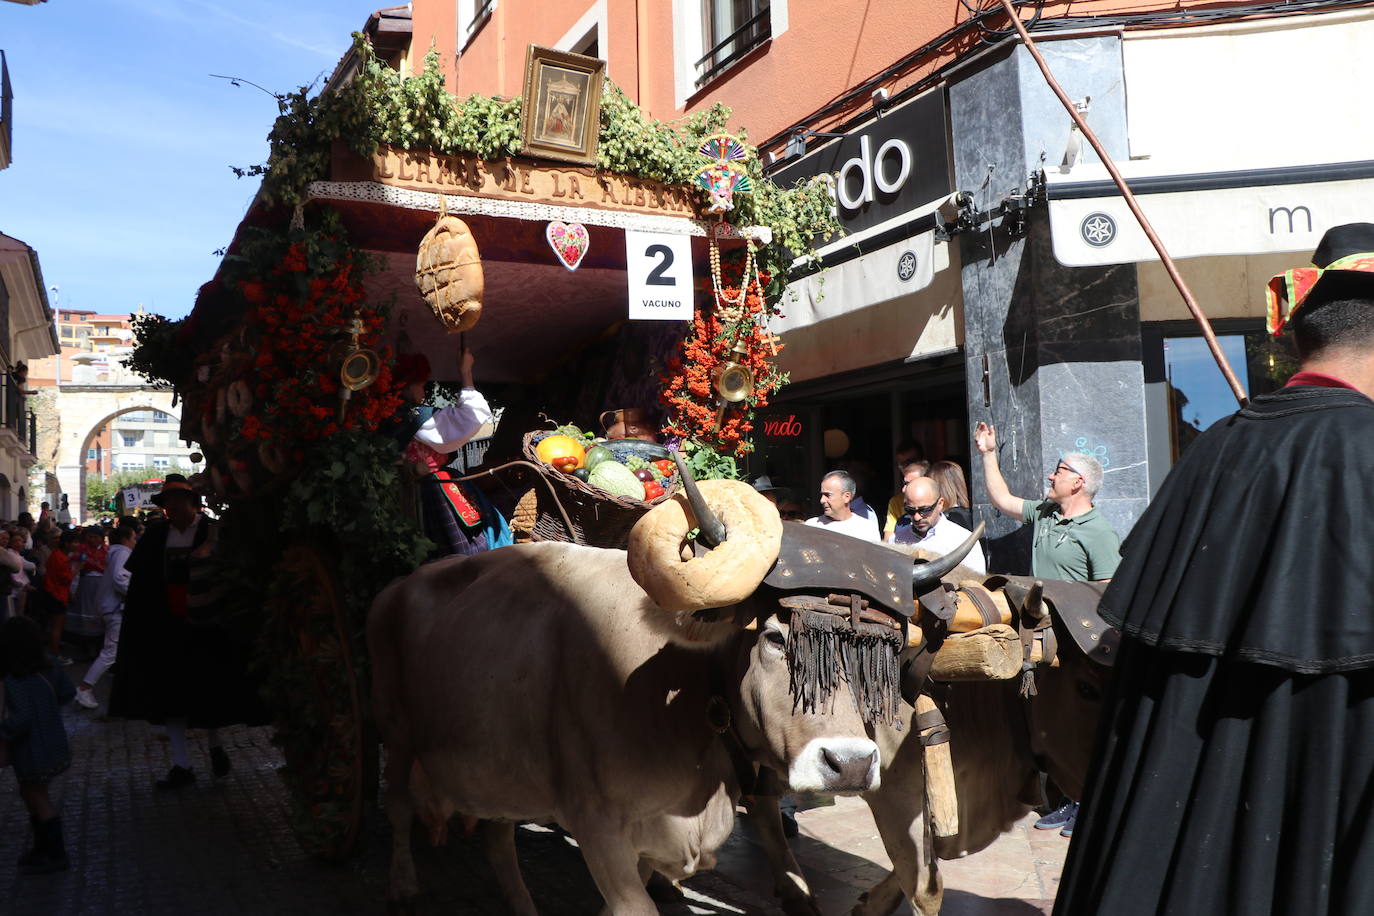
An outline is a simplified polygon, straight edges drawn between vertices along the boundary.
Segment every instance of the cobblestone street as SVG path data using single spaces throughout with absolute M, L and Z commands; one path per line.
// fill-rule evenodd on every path
M 275 772 L 281 761 L 266 729 L 235 728 L 223 732 L 234 767 L 227 779 L 211 783 L 203 736 L 192 732 L 192 752 L 199 783 L 179 792 L 160 792 L 152 784 L 168 767 L 167 746 L 147 724 L 105 720 L 72 704 L 63 711 L 75 754 L 72 768 L 54 783 L 54 800 L 61 809 L 72 866 L 67 873 L 37 877 L 19 877 L 15 862 L 28 835 L 27 818 L 10 772 L 0 778 L 0 912 L 14 916 L 62 916 L 82 914 L 377 914 L 384 911 L 389 830 L 379 807 L 370 813 L 365 850 L 349 864 L 336 866 L 315 862 L 300 849 L 287 823 L 285 793 Z M 947 916 L 1028 916 L 1049 910 L 1068 840 L 1031 831 L 1028 819 L 987 851 L 964 861 L 944 863 Z M 887 862 L 866 807 L 858 799 L 839 799 L 836 804 L 803 811 L 797 816 L 803 833 L 793 845 L 826 913 L 846 913 L 862 891 L 881 877 Z M 503 913 L 478 840 L 454 839 L 438 850 L 417 839 L 416 856 L 423 892 L 420 913 Z M 723 850 L 719 869 L 686 882 L 684 902 L 662 908 L 667 914 L 775 914 L 770 883 L 755 843 L 739 828 Z M 596 913 L 601 902 L 574 844 L 561 833 L 527 826 L 517 838 L 524 874 L 542 914 Z M 104 702 L 109 679 L 98 688 Z

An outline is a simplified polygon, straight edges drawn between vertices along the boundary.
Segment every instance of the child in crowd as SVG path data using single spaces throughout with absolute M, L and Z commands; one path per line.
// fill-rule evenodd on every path
M 18 861 L 24 874 L 42 874 L 64 870 L 68 867 L 60 820 L 49 796 L 48 783 L 70 766 L 71 754 L 59 707 L 75 698 L 75 689 L 63 671 L 45 652 L 40 628 L 27 617 L 11 617 L 0 624 L 0 674 L 3 678 L 3 715 L 0 719 L 0 762 L 7 758 L 14 771 L 34 832 L 34 847 Z

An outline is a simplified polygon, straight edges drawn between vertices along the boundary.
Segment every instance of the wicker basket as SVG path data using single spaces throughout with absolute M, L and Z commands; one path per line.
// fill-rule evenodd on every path
M 527 433 L 523 441 L 523 451 L 527 460 L 538 468 L 544 482 L 528 480 L 528 488 L 519 503 L 526 508 L 522 515 L 528 516 L 529 491 L 533 490 L 534 522 L 528 536 L 535 541 L 564 541 L 608 548 L 623 548 L 627 545 L 630 529 L 648 509 L 670 498 L 677 489 L 677 477 L 669 479 L 664 495 L 650 502 L 614 496 L 606 491 L 583 482 L 571 475 L 559 472 L 540 461 L 536 452 L 536 438 L 548 435 L 547 431 Z M 566 523 L 559 507 L 568 515 Z

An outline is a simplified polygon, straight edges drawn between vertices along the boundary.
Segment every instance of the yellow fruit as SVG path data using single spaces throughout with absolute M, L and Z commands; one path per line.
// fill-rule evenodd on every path
M 561 435 L 552 435 L 541 440 L 536 447 L 537 458 L 564 473 L 570 473 L 584 464 L 585 451 L 581 443 L 569 436 Z

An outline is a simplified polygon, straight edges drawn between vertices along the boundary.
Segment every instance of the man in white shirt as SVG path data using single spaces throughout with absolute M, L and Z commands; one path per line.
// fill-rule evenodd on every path
M 851 508 L 855 495 L 856 483 L 850 475 L 843 471 L 832 471 L 822 478 L 819 500 L 824 514 L 807 520 L 806 524 L 824 528 L 876 543 L 880 542 L 880 534 L 876 519 L 872 515 L 865 517 L 854 514 Z
M 935 481 L 928 477 L 919 477 L 909 481 L 903 489 L 904 513 L 893 532 L 888 538 L 889 543 L 917 546 L 933 554 L 942 556 L 960 546 L 971 532 L 944 516 L 945 502 L 939 497 Z M 987 574 L 982 544 L 976 544 L 961 564 L 980 574 Z

